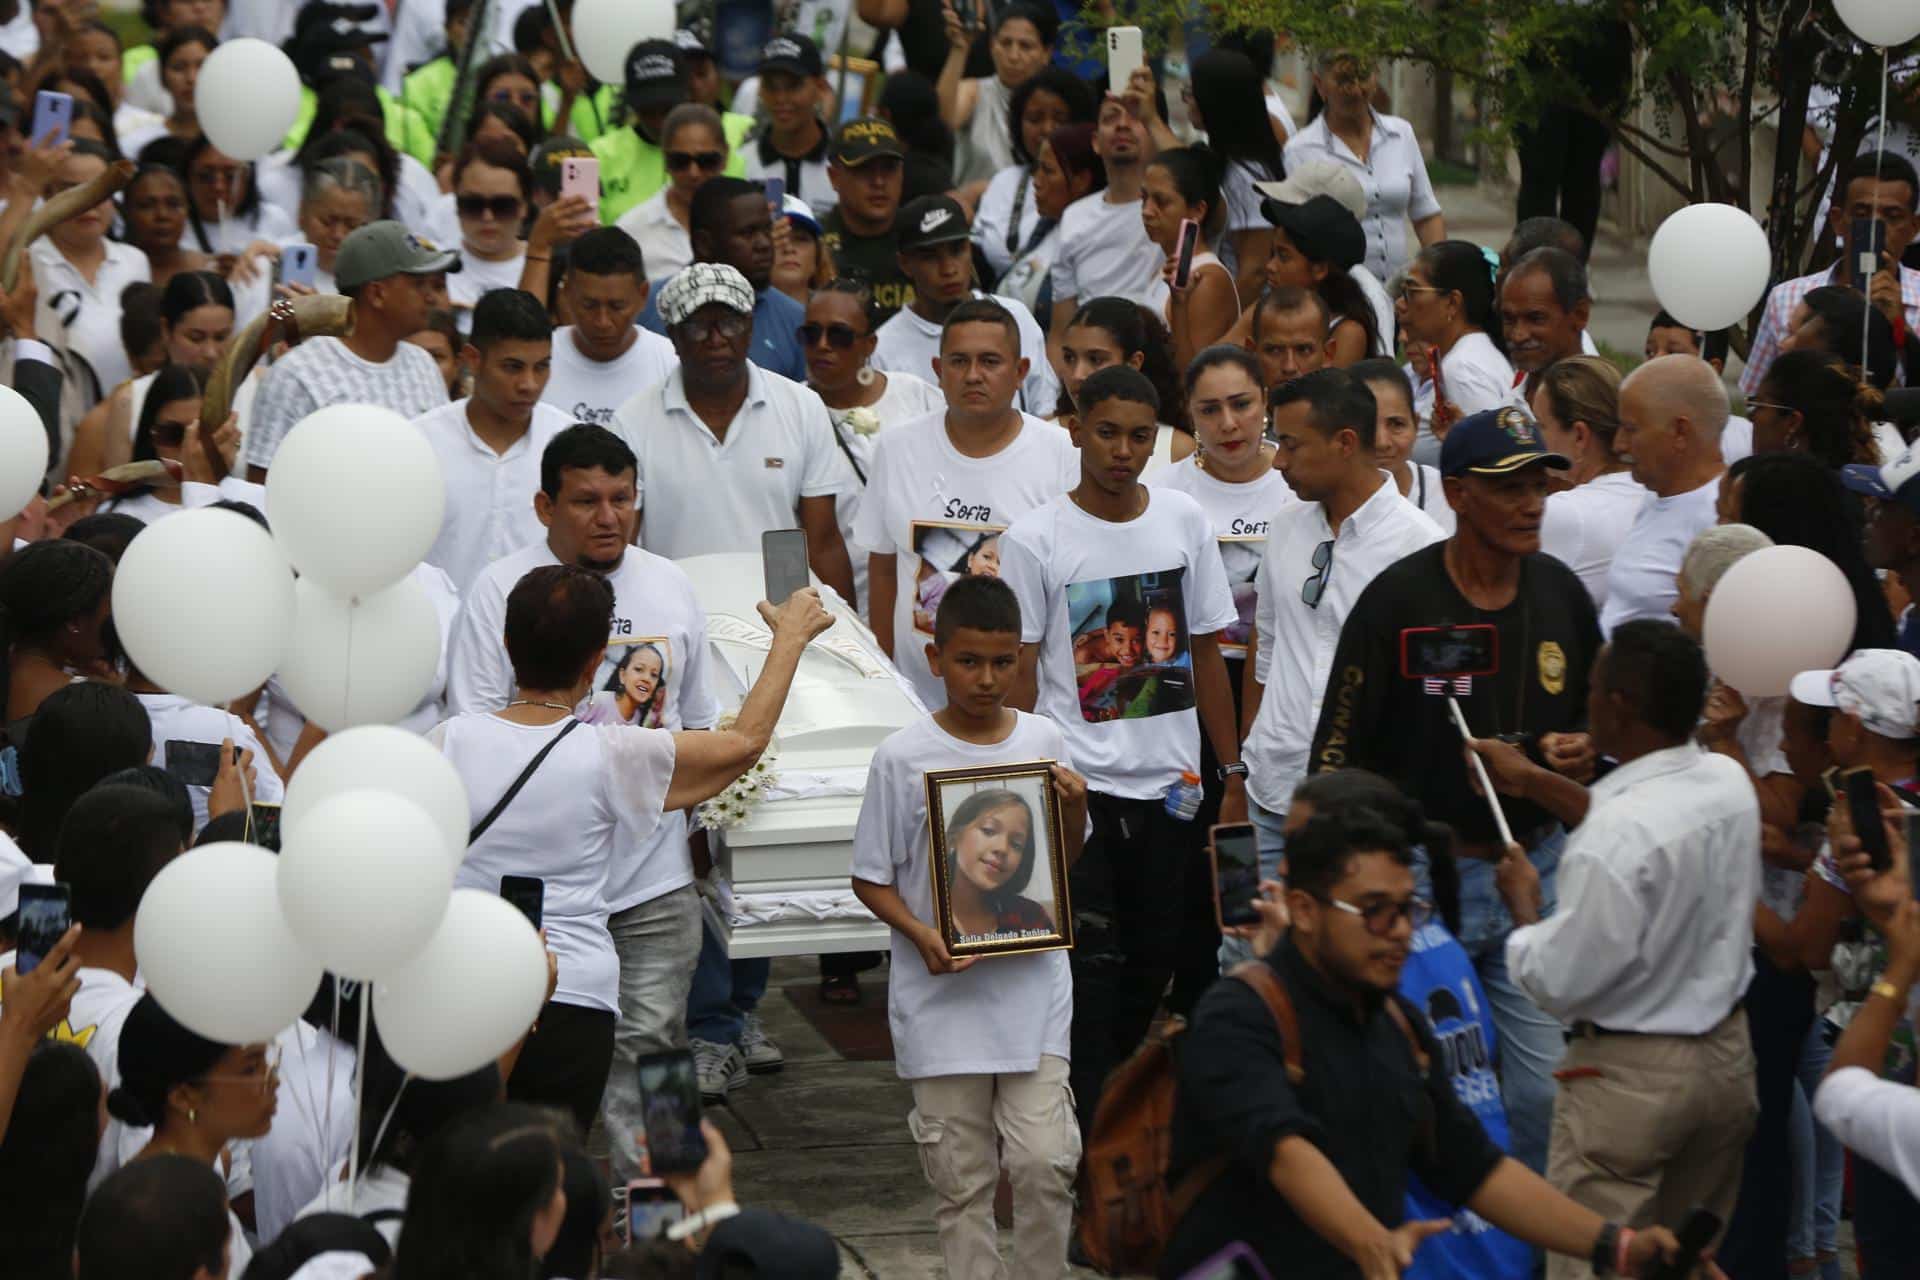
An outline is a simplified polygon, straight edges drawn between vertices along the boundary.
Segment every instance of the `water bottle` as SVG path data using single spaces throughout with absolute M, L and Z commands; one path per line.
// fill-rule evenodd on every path
M 1199 775 L 1191 772 L 1183 772 L 1179 781 L 1172 786 L 1165 795 L 1164 804 L 1167 813 L 1179 821 L 1191 821 L 1197 816 L 1203 797 L 1203 791 Z

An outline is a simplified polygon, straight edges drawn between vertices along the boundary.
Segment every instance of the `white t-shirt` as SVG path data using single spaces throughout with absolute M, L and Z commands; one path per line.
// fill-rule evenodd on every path
M 584 422 L 612 429 L 617 409 L 639 390 L 661 383 L 678 366 L 678 355 L 669 338 L 635 326 L 636 339 L 621 355 L 606 363 L 590 359 L 579 350 L 572 325 L 558 329 L 553 336 L 551 374 L 541 399 L 567 415 L 570 422 Z
M 1012 263 L 1015 254 L 1025 246 L 1040 218 L 1038 206 L 1032 191 L 1032 167 L 1028 165 L 1009 165 L 996 172 L 981 196 L 971 229 L 972 239 L 980 248 L 995 276 L 1003 274 Z M 1009 226 L 1017 217 L 1018 221 L 1012 228 L 1013 245 L 1009 247 Z
M 466 332 L 470 323 L 470 312 L 482 296 L 495 289 L 518 289 L 525 262 L 524 246 L 511 258 L 495 261 L 481 258 L 462 241 L 462 270 L 446 275 L 449 299 L 462 332 Z
M 836 518 L 852 564 L 857 610 L 864 617 L 867 613 L 868 572 L 867 549 L 859 545 L 855 529 L 860 508 L 872 476 L 877 432 L 887 430 L 932 413 L 944 412 L 946 405 L 939 388 L 917 377 L 897 372 L 882 375 L 886 380 L 880 399 L 864 409 L 879 423 L 874 433 L 863 434 L 852 425 L 857 410 L 828 408 L 828 414 L 855 470 L 854 483 L 837 497 Z
M 380 1215 L 372 1224 L 387 1241 L 390 1247 L 396 1247 L 403 1224 L 410 1179 L 407 1175 L 384 1163 L 362 1172 L 357 1194 L 352 1197 L 352 1214 L 363 1219 Z M 316 1196 L 299 1210 L 295 1218 L 304 1218 L 323 1213 L 347 1213 L 349 1204 L 348 1185 L 344 1179 L 345 1161 L 338 1161 L 327 1173 L 324 1185 Z
M 660 191 L 621 216 L 615 225 L 634 239 L 641 249 L 644 270 L 649 283 L 656 287 L 693 261 L 689 230 L 674 217 L 667 204 L 667 188 L 663 187 Z
M 994 73 L 973 81 L 977 90 L 973 110 L 959 137 L 953 182 L 960 185 L 991 178 L 1016 163 L 1009 126 L 1011 91 Z
M 998 574 L 1000 536 L 1014 520 L 1071 489 L 1078 481 L 1081 461 L 1066 431 L 1024 414 L 1020 433 L 998 453 L 985 458 L 969 458 L 953 446 L 942 411 L 889 431 L 879 441 L 854 541 L 872 554 L 894 554 L 898 582 L 893 613 L 895 662 L 930 709 L 945 706 L 944 683 L 931 672 L 923 650 L 932 637 L 934 616 L 949 584 L 971 573 Z
M 1254 619 L 1256 600 L 1255 577 L 1263 560 L 1273 519 L 1301 502 L 1276 466 L 1248 483 L 1227 483 L 1203 471 L 1198 455 L 1192 455 L 1161 472 L 1156 479 L 1155 490 L 1177 490 L 1195 499 L 1209 518 L 1217 541 L 1237 617 L 1221 635 L 1221 651 L 1229 658 L 1244 659 Z
M 1624 622 L 1645 617 L 1668 622 L 1677 593 L 1676 577 L 1686 551 L 1696 534 L 1717 522 L 1716 506 L 1720 481 L 1718 476 L 1695 489 L 1669 497 L 1652 496 L 1644 502 L 1630 529 L 1615 548 L 1605 588 L 1606 597 L 1599 618 L 1603 638 Z
M 1071 297 L 1083 303 L 1104 295 L 1140 299 L 1159 276 L 1166 260 L 1164 252 L 1147 236 L 1142 220 L 1140 198 L 1121 203 L 1109 202 L 1106 192 L 1095 192 L 1069 205 L 1061 217 L 1061 250 L 1052 263 L 1052 297 L 1055 305 Z
M 54 1038 L 81 1044 L 99 1072 L 104 1089 L 110 1091 L 122 1082 L 117 1063 L 120 1034 L 128 1016 L 146 989 L 137 977 L 131 982 L 110 969 L 82 966 L 76 972 L 81 986 L 72 999 L 66 1020 L 54 1030 Z M 151 1128 L 129 1126 L 117 1118 L 109 1118 L 88 1181 L 89 1193 L 142 1149 L 153 1134 Z
M 1160 797 L 1185 772 L 1198 773 L 1201 754 L 1190 637 L 1224 632 L 1237 618 L 1212 526 L 1197 502 L 1176 490 L 1152 488 L 1145 512 L 1131 521 L 1114 523 L 1085 514 L 1066 494 L 1016 520 L 1002 538 L 1001 575 L 1013 588 L 1022 613 L 1022 642 L 1039 644 L 1038 711 L 1059 723 L 1080 773 L 1102 794 L 1141 799 Z
M 560 741 L 479 841 L 468 847 L 455 884 L 497 894 L 502 875 L 537 875 L 545 884 L 543 921 L 548 946 L 559 962 L 555 1001 L 618 1014 L 619 963 L 607 925 L 606 883 L 617 856 L 632 856 L 655 833 L 674 771 L 675 739 L 669 731 L 608 724 L 582 726 Z M 567 721 L 544 725 L 517 724 L 483 712 L 446 720 L 427 735 L 459 771 L 469 796 L 470 821 L 477 823 L 500 799 L 532 758 L 561 732 Z
M 1441 390 L 1447 402 L 1459 410 L 1460 418 L 1483 411 L 1521 403 L 1520 392 L 1514 387 L 1514 372 L 1511 365 L 1484 332 L 1472 331 L 1461 336 L 1441 360 Z
M 203 222 L 204 241 L 196 234 L 191 219 L 183 228 L 178 244 L 180 248 L 215 253 L 238 253 L 257 239 L 277 243 L 300 238 L 296 215 L 298 203 L 284 208 L 263 199 L 249 215 L 233 213 L 223 220 Z
M 528 430 L 503 453 L 497 453 L 475 433 L 468 418 L 469 398 L 435 408 L 413 420 L 438 456 L 446 493 L 445 512 L 439 533 L 425 561 L 444 570 L 463 594 L 486 565 L 546 536 L 532 504 L 539 489 L 541 462 L 545 448 L 557 434 L 571 425 L 571 418 L 550 404 L 536 403 Z
M 238 749 L 253 751 L 250 797 L 254 803 L 280 804 L 284 797 L 284 785 L 258 738 L 239 716 L 168 693 L 140 693 L 135 695 L 147 712 L 152 729 L 154 765 L 167 768 L 168 744 L 174 741 L 198 742 L 218 747 L 222 740 L 230 737 Z M 189 785 L 187 789 L 193 805 L 196 833 L 207 821 L 210 786 Z
M 150 523 L 185 509 L 183 504 L 177 502 L 169 503 L 153 491 L 134 496 L 113 499 L 102 506 L 101 511 L 131 516 L 145 523 Z
M 330 1169 L 346 1157 L 352 1136 L 355 1108 L 353 1087 L 356 1053 L 350 1045 L 298 1021 L 275 1038 L 281 1057 L 276 1113 L 270 1131 L 252 1142 L 251 1155 L 258 1238 L 271 1243 L 299 1214 L 303 1205 L 319 1194 Z
M 1072 981 L 1066 951 L 990 957 L 961 973 L 932 976 L 912 943 L 896 931 L 892 934 L 888 1010 L 898 1074 L 905 1080 L 946 1075 L 1019 1073 L 1035 1071 L 1043 1054 L 1069 1058 L 1069 1030 L 1072 1020 Z M 918 920 L 936 921 L 930 870 L 930 840 L 925 774 L 929 770 L 1051 760 L 1073 767 L 1060 729 L 1043 717 L 1017 712 L 1013 731 L 1000 743 L 984 746 L 965 742 L 946 733 L 929 717 L 891 734 L 875 748 L 853 841 L 852 876 L 874 883 L 894 885 Z M 1046 843 L 1038 837 L 1031 842 L 1029 856 L 1045 860 Z M 1044 864 L 1034 866 L 1033 877 L 1044 885 L 1048 874 Z
M 1218 237 L 1217 250 L 1221 261 L 1231 276 L 1239 270 L 1238 248 L 1233 239 L 1235 233 L 1245 231 L 1270 232 L 1273 224 L 1267 220 L 1261 210 L 1262 194 L 1255 189 L 1255 183 L 1277 180 L 1280 175 L 1267 172 L 1264 168 L 1238 159 L 1227 162 L 1221 181 L 1222 197 L 1226 205 L 1227 215 L 1223 231 Z
M 936 377 L 933 368 L 938 359 L 943 326 L 920 316 L 910 307 L 903 308 L 882 324 L 876 336 L 876 347 L 869 361 L 874 368 L 890 372 L 898 370 L 929 381 Z M 1022 384 L 1015 406 L 1035 416 L 1052 412 L 1060 396 L 1059 382 L 1047 357 L 1046 338 L 1029 309 L 1020 301 L 1006 297 L 992 297 L 1012 314 L 1021 333 L 1020 354 L 1029 361 L 1029 371 Z M 991 296 L 976 290 L 973 297 L 984 298 Z
M 1442 477 L 1436 466 L 1409 461 L 1408 465 L 1411 473 L 1409 488 L 1402 496 L 1436 523 L 1446 535 L 1451 536 L 1457 525 L 1457 516 L 1446 500 Z
M 336 337 L 322 337 L 305 340 L 272 366 L 258 396 L 245 444 L 245 461 L 251 466 L 269 468 L 281 441 L 294 426 L 320 408 L 343 403 L 366 403 L 388 408 L 409 419 L 448 402 L 446 384 L 437 365 L 424 348 L 402 341 L 393 357 L 381 364 L 361 359 Z
M 663 383 L 633 395 L 616 413 L 614 428 L 636 452 L 641 493 L 643 544 L 672 559 L 727 551 L 757 551 L 764 531 L 796 527 L 800 499 L 839 494 L 855 481 L 834 437 L 832 424 L 819 397 L 809 388 L 749 363 L 746 396 L 721 440 L 688 405 L 678 367 Z
M 30 245 L 28 252 L 38 293 L 35 318 L 36 332 L 43 340 L 84 357 L 98 378 L 100 395 L 105 395 L 132 376 L 132 367 L 120 338 L 121 294 L 129 284 L 151 280 L 148 257 L 137 247 L 110 239 L 102 243 L 105 255 L 91 283 L 68 261 L 51 239 L 42 238 Z
M 1541 550 L 1564 563 L 1575 572 L 1592 597 L 1597 609 L 1604 608 L 1608 595 L 1608 579 L 1615 552 L 1630 530 L 1651 493 L 1625 470 L 1599 476 L 1568 490 L 1548 495 L 1541 527 Z

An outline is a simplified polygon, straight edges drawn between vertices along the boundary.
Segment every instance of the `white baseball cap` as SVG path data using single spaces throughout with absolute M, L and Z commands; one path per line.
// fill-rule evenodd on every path
M 1283 204 L 1304 204 L 1316 196 L 1329 196 L 1343 206 L 1357 219 L 1365 218 L 1368 206 L 1368 199 L 1358 180 L 1343 161 L 1326 156 L 1316 156 L 1289 165 L 1286 179 L 1255 183 L 1254 188 L 1262 195 Z
M 1836 668 L 1800 672 L 1789 684 L 1792 698 L 1806 705 L 1832 707 L 1858 717 L 1865 728 L 1876 735 L 1902 741 L 1920 738 L 1920 659 L 1900 649 L 1862 649 L 1852 654 Z

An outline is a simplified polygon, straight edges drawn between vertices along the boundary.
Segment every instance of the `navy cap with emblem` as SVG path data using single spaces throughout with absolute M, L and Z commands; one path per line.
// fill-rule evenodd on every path
M 809 38 L 801 35 L 781 34 L 768 41 L 764 47 L 758 70 L 762 74 L 778 71 L 785 72 L 804 78 L 821 77 L 824 73 L 824 66 L 818 46 Z
M 969 239 L 970 233 L 969 221 L 964 208 L 952 197 L 942 194 L 920 196 L 901 207 L 895 222 L 898 248 L 903 251 Z
M 687 99 L 689 74 L 684 54 L 673 39 L 656 39 L 639 42 L 629 51 L 625 64 L 626 98 L 628 107 L 637 111 L 665 110 Z
M 1570 459 L 1548 450 L 1535 422 L 1522 410 L 1510 406 L 1469 415 L 1453 425 L 1442 444 L 1439 466 L 1442 475 L 1450 477 L 1468 474 L 1491 475 L 1505 474 L 1536 464 L 1562 470 L 1570 468 Z

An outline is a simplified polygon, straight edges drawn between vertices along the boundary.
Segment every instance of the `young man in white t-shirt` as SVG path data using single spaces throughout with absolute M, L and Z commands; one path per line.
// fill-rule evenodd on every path
M 1219 941 L 1200 829 L 1169 811 L 1173 787 L 1199 784 L 1201 725 L 1221 765 L 1221 823 L 1245 822 L 1248 805 L 1227 671 L 1218 639 L 1238 618 L 1210 520 L 1187 494 L 1139 483 L 1157 434 L 1158 397 L 1150 381 L 1128 365 L 1104 367 L 1082 383 L 1072 435 L 1082 454 L 1078 487 L 1015 521 L 1002 538 L 1001 573 L 1021 604 L 1020 686 L 1009 701 L 1055 719 L 1089 786 L 1093 833 L 1071 880 L 1077 937 L 1074 952 L 1073 1086 L 1084 1128 L 1090 1123 L 1104 1079 L 1143 1039 L 1173 974 L 1212 968 Z
M 855 543 L 869 548 L 869 617 L 876 636 L 931 709 L 943 705 L 946 692 L 924 656 L 941 595 L 961 576 L 998 573 L 1000 535 L 1013 520 L 1072 488 L 1079 478 L 1079 456 L 1066 432 L 1013 407 L 1028 370 L 1014 317 L 994 298 L 963 301 L 948 315 L 931 369 L 951 407 L 880 434 L 855 530 Z
M 340 403 L 366 403 L 390 409 L 410 419 L 447 402 L 446 384 L 430 354 L 405 339 L 427 326 L 434 277 L 461 268 L 458 253 L 436 249 L 397 221 L 376 221 L 348 235 L 336 257 L 335 278 L 340 292 L 355 301 L 352 332 L 340 338 L 324 337 L 305 340 L 272 366 L 255 401 L 245 447 L 249 481 L 263 482 L 282 440 L 295 425 L 321 408 Z
M 611 427 L 617 407 L 639 390 L 663 381 L 678 362 L 670 340 L 636 325 L 650 289 L 642 252 L 631 236 L 615 227 L 601 227 L 583 234 L 571 244 L 562 292 L 575 322 L 555 332 L 551 376 L 540 398 L 576 421 Z
M 889 1015 L 898 1073 L 914 1088 L 909 1128 L 924 1152 L 923 1165 L 940 1202 L 936 1217 L 949 1276 L 983 1276 L 1001 1273 L 992 1208 L 1003 1160 L 1013 1189 L 1015 1225 L 1011 1273 L 1025 1278 L 1063 1275 L 1073 1210 L 1072 1186 L 1082 1148 L 1068 1090 L 1072 979 L 1067 956 L 1058 950 L 990 957 L 953 957 L 939 925 L 930 873 L 927 772 L 1051 760 L 1051 787 L 1058 804 L 1062 852 L 1069 867 L 1078 858 L 1087 832 L 1087 782 L 1075 773 L 1059 726 L 1005 705 L 1020 667 L 1021 615 L 1011 590 L 999 580 L 977 575 L 955 583 L 940 602 L 931 654 L 946 693 L 940 711 L 887 737 L 874 751 L 854 840 L 851 884 L 862 903 L 893 930 Z M 1025 886 L 1048 883 L 1051 850 L 1037 787 L 1030 796 L 1010 789 L 963 802 L 946 816 L 951 828 L 967 827 L 966 804 L 978 806 L 979 860 L 987 877 L 999 876 L 995 923 L 1034 917 L 1036 900 Z

